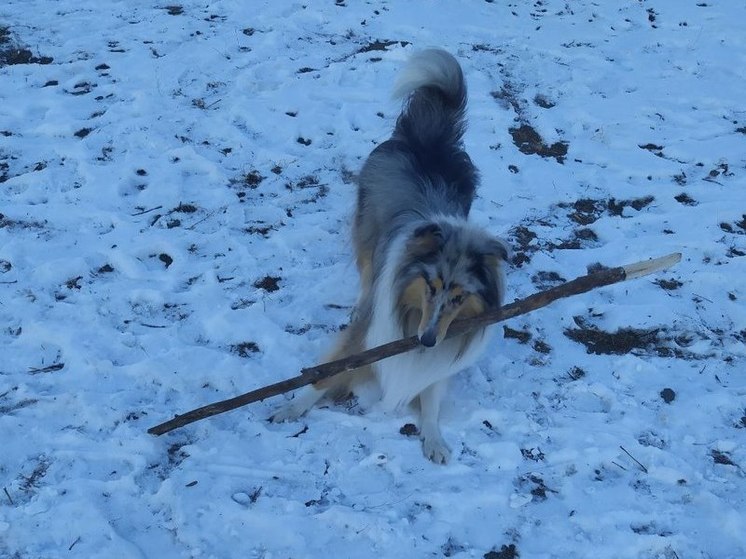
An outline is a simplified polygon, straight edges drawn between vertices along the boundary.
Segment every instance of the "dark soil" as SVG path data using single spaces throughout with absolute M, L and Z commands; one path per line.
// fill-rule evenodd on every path
M 82 128 L 74 133 L 74 136 L 78 138 L 82 139 L 89 135 L 90 133 L 93 129 L 89 128 Z
M 158 255 L 158 259 L 164 264 L 166 268 L 170 267 L 170 266 L 173 262 L 173 258 L 169 255 L 165 253 L 162 253 Z
M 545 455 L 539 448 L 535 448 L 527 449 L 522 448 L 520 451 L 524 459 L 532 461 L 537 462 L 543 461 L 545 459 Z
M 653 356 L 691 360 L 706 359 L 712 357 L 711 353 L 696 353 L 687 349 L 697 340 L 708 340 L 712 348 L 722 343 L 722 334 L 715 333 L 713 339 L 697 332 L 678 332 L 671 328 L 665 326 L 644 329 L 632 328 L 621 328 L 615 331 L 605 331 L 590 323 L 585 318 L 577 316 L 573 318 L 578 328 L 568 328 L 564 330 L 565 336 L 585 346 L 588 353 L 599 355 L 623 355 L 628 354 Z
M 614 332 L 606 332 L 594 327 L 587 327 L 583 328 L 568 328 L 564 332 L 567 337 L 586 346 L 587 352 L 600 355 L 605 354 L 621 355 L 629 353 L 636 349 L 647 351 L 654 349 L 658 341 L 659 329 L 646 329 L 622 328 Z
M 0 26 L 0 67 L 9 65 L 26 64 L 49 64 L 54 61 L 51 57 L 41 56 L 37 57 L 28 49 L 13 39 L 10 29 L 7 27 Z
M 655 198 L 651 194 L 640 198 L 618 200 L 614 198 L 606 199 L 581 198 L 573 202 L 562 202 L 551 207 L 547 217 L 525 219 L 522 223 L 511 229 L 508 236 L 513 250 L 512 263 L 519 268 L 530 261 L 532 256 L 536 251 L 551 252 L 557 250 L 573 250 L 597 247 L 602 242 L 594 230 L 588 227 L 603 217 L 614 217 L 627 218 L 624 214 L 625 207 L 639 212 L 654 202 Z M 567 239 L 559 240 L 546 240 L 531 228 L 535 226 L 543 229 L 552 228 L 567 228 L 565 218 L 578 225 Z M 542 288 L 550 287 L 564 281 L 560 276 L 552 276 L 550 272 L 541 272 L 532 279 L 536 285 Z
M 716 464 L 726 465 L 733 466 L 738 466 L 730 457 L 728 453 L 720 451 L 713 449 L 711 452 L 711 456 Z
M 531 340 L 532 336 L 531 332 L 525 331 L 515 330 L 507 326 L 503 326 L 504 338 L 509 339 L 515 339 L 521 344 L 526 344 Z
M 372 52 L 376 52 L 387 51 L 388 47 L 399 44 L 402 47 L 406 47 L 410 43 L 407 41 L 383 40 L 376 40 L 360 48 L 357 52 L 358 54 Z
M 592 229 L 588 228 L 581 228 L 575 230 L 570 238 L 555 245 L 551 244 L 547 245 L 547 249 L 551 251 L 555 248 L 560 249 L 569 249 L 573 250 L 593 247 L 598 241 L 598 237 Z
M 519 128 L 509 128 L 514 143 L 522 153 L 529 155 L 537 155 L 547 158 L 555 158 L 559 163 L 563 163 L 567 155 L 569 143 L 563 142 L 556 142 L 548 146 L 534 128 L 527 124 L 522 124 Z
M 274 292 L 280 290 L 279 283 L 281 277 L 270 276 L 268 275 L 254 283 L 255 287 L 262 289 L 268 292 Z
M 548 271 L 539 271 L 531 277 L 531 280 L 538 290 L 543 290 L 560 285 L 568 281 L 556 272 Z
M 22 476 L 22 481 L 20 485 L 21 490 L 25 492 L 30 492 L 37 488 L 49 469 L 50 463 L 47 457 L 42 455 L 38 459 L 38 461 L 31 473 L 26 476 Z
M 686 193 L 684 192 L 674 197 L 676 201 L 684 205 L 691 206 L 695 206 L 699 203 Z
M 660 286 L 662 289 L 670 291 L 678 289 L 683 286 L 683 283 L 677 280 L 673 279 L 657 279 L 654 283 Z
M 172 213 L 193 213 L 197 212 L 197 207 L 191 204 L 181 203 L 170 212 Z
M 500 551 L 491 551 L 483 555 L 484 559 L 518 559 L 520 556 L 514 544 L 508 545 L 502 545 Z
M 231 351 L 239 356 L 243 358 L 247 358 L 256 353 L 260 352 L 259 346 L 254 342 L 242 342 L 238 344 L 231 346 Z
M 407 423 L 400 428 L 400 434 L 411 437 L 415 436 L 419 436 L 419 430 L 415 425 L 411 423 Z
M 613 216 L 622 217 L 625 208 L 630 207 L 638 211 L 643 209 L 652 203 L 656 199 L 651 195 L 640 198 L 623 200 L 619 200 L 612 198 L 607 200 L 591 199 L 580 199 L 572 203 L 561 203 L 557 205 L 561 208 L 570 210 L 568 217 L 573 221 L 581 225 L 588 225 L 594 223 L 604 214 Z

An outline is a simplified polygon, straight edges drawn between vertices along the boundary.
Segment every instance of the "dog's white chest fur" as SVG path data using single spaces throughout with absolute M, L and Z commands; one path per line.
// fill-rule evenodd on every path
M 461 339 L 444 340 L 435 347 L 418 349 L 391 357 L 375 363 L 373 367 L 382 391 L 382 404 L 385 409 L 392 410 L 405 406 L 429 386 L 452 375 L 472 365 L 482 352 L 490 335 L 486 333 L 475 336 L 459 357 Z M 392 242 L 386 265 L 375 286 L 373 311 L 371 321 L 366 338 L 366 347 L 369 348 L 400 339 L 402 332 L 397 317 L 396 302 L 393 288 L 394 264 L 398 251 L 403 250 L 403 239 Z

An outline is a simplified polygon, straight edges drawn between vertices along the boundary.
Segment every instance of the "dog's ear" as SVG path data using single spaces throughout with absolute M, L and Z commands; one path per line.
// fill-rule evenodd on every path
M 509 262 L 511 252 L 508 246 L 502 241 L 496 238 L 491 238 L 487 243 L 483 250 L 485 261 L 491 267 L 497 267 L 500 261 Z
M 415 229 L 410 242 L 410 249 L 415 253 L 420 255 L 431 254 L 437 252 L 442 248 L 444 236 L 443 231 L 440 225 L 436 223 L 427 223 Z

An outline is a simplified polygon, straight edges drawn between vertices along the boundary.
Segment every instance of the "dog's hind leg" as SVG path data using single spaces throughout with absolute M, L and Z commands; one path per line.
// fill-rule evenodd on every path
M 271 416 L 270 420 L 275 423 L 290 421 L 294 421 L 305 414 L 310 409 L 326 394 L 327 390 L 323 388 L 316 388 L 313 384 L 300 388 L 293 399 Z
M 371 287 L 373 280 L 372 250 L 361 248 L 357 250 L 357 255 L 356 262 L 360 277 L 360 284 L 362 292 L 365 293 Z
M 282 407 L 271 417 L 271 421 L 276 423 L 295 420 L 302 416 L 327 394 L 332 398 L 336 398 L 346 395 L 349 391 L 352 385 L 370 374 L 370 367 L 366 366 L 356 370 L 323 379 L 314 384 L 305 386 L 299 389 L 292 400 Z M 325 363 L 348 356 L 361 350 L 359 335 L 356 337 L 357 326 L 355 322 L 343 333 L 336 349 L 326 357 Z
M 307 412 L 320 400 L 328 394 L 331 399 L 341 398 L 347 395 L 352 387 L 356 383 L 371 375 L 369 366 L 363 368 L 348 372 L 324 379 L 314 384 L 301 387 L 296 393 L 293 399 L 280 409 L 270 418 L 272 422 L 276 423 L 296 420 Z M 333 354 L 327 361 L 334 360 L 341 357 Z
M 441 433 L 439 425 L 439 415 L 441 402 L 447 387 L 448 379 L 444 379 L 433 383 L 419 394 L 420 412 L 420 434 L 422 441 L 424 455 L 433 462 L 443 464 L 449 462 L 451 451 Z

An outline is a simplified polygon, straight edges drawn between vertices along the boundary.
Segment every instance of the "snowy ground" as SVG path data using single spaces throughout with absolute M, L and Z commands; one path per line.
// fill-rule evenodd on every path
M 306 557 L 739 558 L 746 556 L 746 106 L 743 98 L 746 61 L 746 4 L 735 0 L 468 2 L 307 2 L 197 2 L 5 0 L 0 12 L 0 558 L 302 558 Z M 456 378 L 444 409 L 444 432 L 456 452 L 448 467 L 427 463 L 415 438 L 399 432 L 414 416 L 361 415 L 355 403 L 318 409 L 298 424 L 271 425 L 265 420 L 282 399 L 252 405 L 156 438 L 145 431 L 178 413 L 291 376 L 320 359 L 349 315 L 357 284 L 348 233 L 356 173 L 369 150 L 388 135 L 400 106 L 388 98 L 393 78 L 412 49 L 440 45 L 460 57 L 470 86 L 468 148 L 484 177 L 472 218 L 511 243 L 516 255 L 509 276 L 509 300 L 582 274 L 593 264 L 617 265 L 681 250 L 684 261 L 666 273 L 567 300 L 507 324 L 479 365 Z

